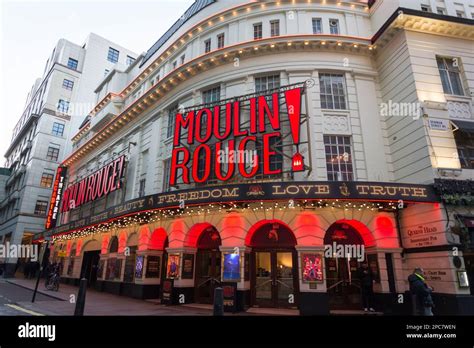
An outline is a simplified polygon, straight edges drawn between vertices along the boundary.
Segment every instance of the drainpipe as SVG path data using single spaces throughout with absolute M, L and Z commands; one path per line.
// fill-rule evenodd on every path
M 401 236 L 400 221 L 400 212 L 398 208 L 395 212 L 396 221 L 397 231 L 398 232 L 397 234 L 399 242 L 399 244 L 402 249 L 401 255 L 403 258 L 404 254 L 404 250 L 403 241 Z

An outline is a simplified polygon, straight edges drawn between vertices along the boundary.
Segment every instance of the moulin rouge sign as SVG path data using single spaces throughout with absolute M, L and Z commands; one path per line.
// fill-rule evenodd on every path
M 121 178 L 123 177 L 125 165 L 125 155 L 123 155 L 104 166 L 94 173 L 79 181 L 69 186 L 64 192 L 61 207 L 61 212 L 63 213 L 87 203 L 103 197 L 122 187 Z
M 298 151 L 300 140 L 301 103 L 303 87 L 296 87 L 285 90 L 282 89 L 269 95 L 261 95 L 242 100 L 238 97 L 233 101 L 214 106 L 177 114 L 176 119 L 170 170 L 170 186 L 175 185 L 179 177 L 185 185 L 191 182 L 200 183 L 206 182 L 210 178 L 212 168 L 216 179 L 223 182 L 227 181 L 237 174 L 245 178 L 252 178 L 260 172 L 264 175 L 273 175 L 281 173 L 281 169 L 271 168 L 270 164 L 272 157 L 278 154 L 270 145 L 274 139 L 278 142 L 282 140 L 281 124 L 284 117 L 288 117 L 292 139 L 296 149 L 292 161 L 292 171 L 304 171 L 304 158 Z M 253 162 L 254 166 L 250 167 L 245 163 L 229 161 L 225 173 L 221 166 L 218 154 L 227 150 L 234 152 L 244 152 L 258 143 L 262 144 L 262 151 Z M 249 109 L 249 119 L 245 128 L 242 125 L 242 109 Z M 280 98 L 281 94 L 284 101 L 280 106 Z M 272 131 L 268 131 L 270 125 Z

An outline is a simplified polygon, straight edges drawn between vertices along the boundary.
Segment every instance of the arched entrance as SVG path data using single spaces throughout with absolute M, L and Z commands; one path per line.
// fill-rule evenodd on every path
M 327 292 L 329 296 L 329 303 L 330 309 L 361 309 L 360 281 L 358 277 L 358 270 L 361 266 L 361 260 L 356 258 L 352 251 L 364 252 L 364 240 L 357 228 L 357 225 L 351 224 L 350 221 L 340 221 L 331 225 L 327 231 L 324 240 L 324 245 L 330 248 L 332 257 L 326 257 L 326 270 Z
M 252 247 L 252 270 L 251 287 L 252 305 L 260 307 L 277 307 L 288 308 L 297 307 L 298 282 L 298 271 L 297 253 L 295 247 L 296 243 L 296 239 L 292 231 L 284 223 L 277 221 L 265 220 L 255 225 L 249 232 L 250 239 L 247 244 Z
M 214 297 L 214 289 L 221 284 L 221 253 L 219 249 L 221 242 L 220 236 L 216 228 L 209 224 L 200 224 L 192 227 L 201 230 L 200 234 L 197 240 L 196 245 L 197 249 L 196 260 L 195 291 L 195 301 L 198 303 L 213 303 Z
M 85 242 L 84 246 L 82 247 L 83 255 L 81 269 L 80 279 L 86 278 L 89 286 L 93 286 L 96 283 L 97 279 L 98 268 L 100 256 L 100 243 L 96 240 L 90 240 Z

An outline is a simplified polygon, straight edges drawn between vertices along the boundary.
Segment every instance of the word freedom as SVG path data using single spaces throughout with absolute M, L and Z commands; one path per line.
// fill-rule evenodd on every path
M 109 194 L 122 187 L 120 180 L 123 176 L 125 164 L 125 155 L 122 156 L 103 167 L 96 172 L 74 184 L 69 186 L 64 192 L 64 196 L 60 211 L 63 213 L 87 203 L 93 201 Z
M 11 244 L 7 242 L 4 244 L 0 244 L 0 258 L 30 258 L 35 263 L 38 259 L 38 245 Z
M 237 173 L 244 178 L 251 178 L 260 173 L 264 175 L 273 175 L 282 173 L 282 168 L 272 168 L 271 161 L 278 154 L 273 147 L 283 142 L 283 136 L 281 130 L 282 114 L 279 95 L 283 94 L 294 145 L 299 143 L 299 135 L 301 112 L 301 104 L 302 88 L 295 88 L 281 92 L 276 92 L 267 96 L 262 95 L 243 101 L 226 102 L 225 106 L 217 105 L 212 108 L 203 108 L 197 111 L 193 110 L 186 114 L 178 113 L 176 117 L 170 172 L 170 185 L 175 186 L 179 176 L 184 184 L 190 184 L 191 179 L 196 183 L 206 182 L 212 174 L 219 181 L 228 181 Z M 224 173 L 218 154 L 223 150 L 225 140 L 229 151 L 241 151 L 252 150 L 262 146 L 262 151 L 252 159 L 255 166 L 249 166 L 243 161 L 227 163 L 227 169 Z M 243 109 L 249 109 L 249 120 L 244 119 L 241 114 Z M 244 130 L 242 124 L 249 124 Z M 273 130 L 268 132 L 269 127 Z

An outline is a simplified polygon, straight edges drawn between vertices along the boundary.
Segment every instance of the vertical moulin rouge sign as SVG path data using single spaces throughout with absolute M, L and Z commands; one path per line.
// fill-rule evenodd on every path
M 271 162 L 277 152 L 272 144 L 281 143 L 286 135 L 282 131 L 282 123 L 289 124 L 289 131 L 292 143 L 296 148 L 292 155 L 292 171 L 296 172 L 305 170 L 304 157 L 299 153 L 300 137 L 300 131 L 303 87 L 288 86 L 270 94 L 236 97 L 229 101 L 223 101 L 214 106 L 204 106 L 185 113 L 177 113 L 176 118 L 169 180 L 171 186 L 176 185 L 179 177 L 185 185 L 191 182 L 200 183 L 206 182 L 212 174 L 217 180 L 225 182 L 237 175 L 246 178 L 253 178 L 259 173 L 265 175 L 273 175 L 282 173 L 282 168 L 272 167 Z M 219 154 L 226 150 L 237 153 L 241 153 L 258 147 L 262 150 L 255 156 L 252 167 L 241 161 L 227 161 L 227 171 L 222 170 Z
M 61 200 L 62 194 L 65 184 L 67 169 L 68 168 L 59 166 L 57 170 L 56 175 L 53 186 L 53 189 L 51 197 L 47 216 L 45 226 L 46 229 L 50 229 L 56 226 Z

